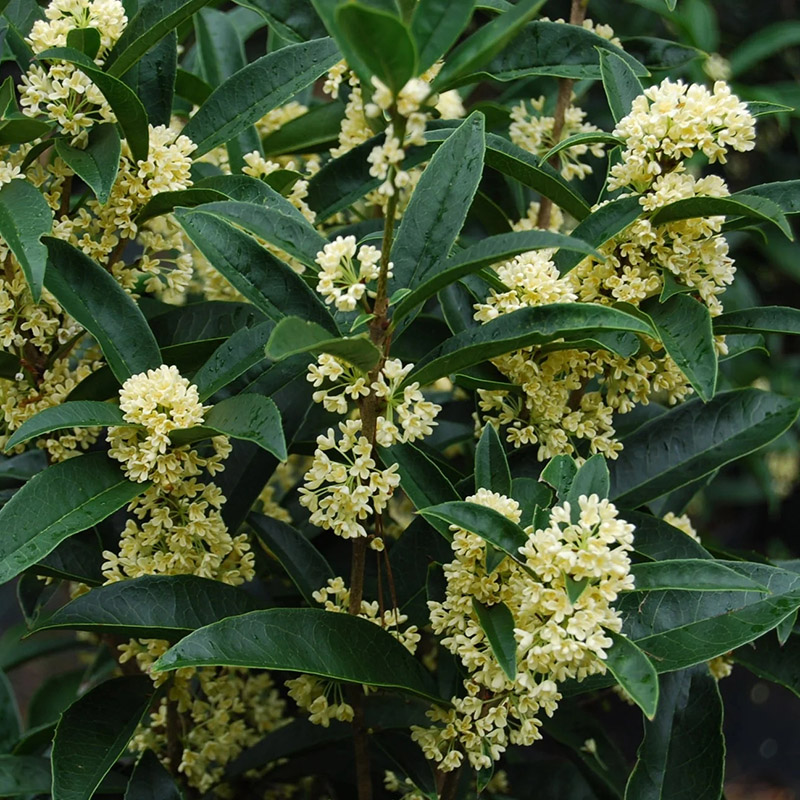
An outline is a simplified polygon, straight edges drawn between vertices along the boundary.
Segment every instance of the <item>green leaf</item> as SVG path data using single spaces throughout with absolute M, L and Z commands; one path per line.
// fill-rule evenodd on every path
M 77 698 L 86 673 L 85 668 L 52 675 L 39 686 L 31 699 L 28 711 L 28 729 L 33 729 L 47 726 L 52 727 L 46 740 L 51 741 L 55 725 L 61 715 Z
M 101 70 L 94 62 L 81 52 L 70 48 L 63 47 L 48 49 L 37 56 L 39 60 L 64 61 L 74 65 L 92 81 L 104 96 L 118 120 L 135 161 L 146 160 L 149 152 L 149 134 L 147 114 L 141 101 L 130 87 L 114 76 Z
M 171 775 L 161 763 L 153 750 L 148 749 L 142 753 L 133 771 L 124 796 L 125 800 L 183 800 L 183 794 Z
M 718 686 L 704 664 L 694 669 L 662 676 L 660 683 L 660 696 L 654 721 L 645 723 L 645 735 L 637 754 L 637 762 L 629 779 L 625 794 L 626 800 L 717 800 L 721 797 L 724 772 L 725 746 L 722 730 L 723 708 Z
M 743 309 L 724 313 L 713 320 L 714 332 L 718 334 L 758 333 L 800 334 L 800 310 L 795 308 L 779 306 L 762 306 L 753 308 Z
M 250 441 L 272 454 L 281 461 L 285 461 L 287 457 L 286 444 L 281 422 L 281 415 L 275 403 L 268 397 L 258 394 L 240 394 L 221 401 L 212 407 L 205 415 L 202 426 L 174 432 L 171 436 L 172 442 L 179 445 L 221 434 L 237 439 Z
M 10 752 L 21 733 L 21 721 L 13 688 L 4 672 L 0 671 L 0 755 Z M 0 774 L 2 774 L 2 767 L 0 767 Z
M 570 574 L 564 574 L 565 586 L 566 591 L 569 602 L 573 605 L 576 604 L 589 584 L 589 579 L 585 578 L 580 580 L 575 580 Z
M 92 453 L 54 464 L 26 482 L 0 510 L 0 526 L 4 532 L 0 542 L 0 583 L 4 583 L 34 564 L 53 550 L 63 540 L 98 523 L 125 505 L 147 488 L 147 484 L 134 484 L 126 479 L 116 463 L 102 453 Z
M 137 12 L 127 24 L 124 31 L 104 61 L 109 74 L 118 77 L 123 75 L 132 67 L 156 44 L 164 37 L 210 1 L 208 0 L 143 0 Z
M 500 602 L 491 606 L 487 606 L 481 603 L 473 597 L 472 602 L 473 609 L 488 640 L 492 651 L 498 663 L 509 680 L 514 681 L 517 674 L 517 659 L 516 655 L 517 645 L 514 632 L 515 622 L 512 613 L 504 603 Z
M 267 356 L 275 360 L 281 360 L 298 353 L 327 353 L 333 355 L 368 373 L 377 364 L 381 357 L 381 353 L 365 334 L 349 337 L 331 338 L 330 332 L 313 322 L 302 320 L 296 317 L 287 317 L 278 323 L 269 340 L 266 350 Z
M 588 459 L 584 464 L 580 466 L 569 484 L 565 500 L 570 503 L 571 511 L 571 518 L 573 523 L 577 522 L 580 516 L 579 497 L 584 496 L 588 497 L 593 494 L 597 495 L 600 499 L 607 498 L 609 494 L 610 484 L 610 475 L 605 457 L 597 453 Z M 567 475 L 570 469 L 567 467 Z
M 100 48 L 101 40 L 100 32 L 95 28 L 90 28 L 74 28 L 68 32 L 66 39 L 66 43 L 68 47 L 76 49 L 84 53 L 89 58 L 94 60 Z
M 732 50 L 729 60 L 732 78 L 749 72 L 753 66 L 775 54 L 786 50 L 800 43 L 800 22 L 788 19 L 761 28 L 743 42 L 738 42 L 736 47 Z
M 203 104 L 213 91 L 212 87 L 200 77 L 191 72 L 178 68 L 175 79 L 175 92 L 178 97 L 183 98 L 193 104 L 199 106 Z
M 51 781 L 49 760 L 35 756 L 0 755 L 0 796 L 5 797 L 30 796 L 50 793 Z
M 784 214 L 795 214 L 800 213 L 800 180 L 789 180 L 758 185 L 748 188 L 744 194 L 749 197 L 757 197 L 765 199 L 777 204 Z M 735 200 L 741 195 L 737 193 L 731 196 Z
M 256 11 L 262 15 L 281 38 L 293 42 L 302 42 L 326 36 L 325 28 L 313 7 L 311 0 L 235 0 L 239 5 Z
M 49 254 L 48 267 L 45 276 L 45 284 L 68 314 L 89 331 L 98 343 L 115 376 L 121 383 L 131 376 L 161 366 L 162 360 L 157 343 L 141 312 L 131 298 L 110 274 L 84 253 L 65 241 L 45 236 L 44 241 Z
M 52 749 L 53 797 L 59 800 L 88 800 L 106 775 L 125 751 L 130 740 L 150 707 L 154 692 L 152 680 L 146 674 L 117 678 L 103 683 L 86 693 L 64 712 L 56 728 Z
M 465 76 L 462 80 L 470 82 L 481 76 L 491 76 L 494 80 L 509 81 L 524 77 L 547 76 L 566 78 L 577 80 L 601 78 L 599 52 L 607 52 L 621 58 L 639 78 L 650 75 L 645 67 L 625 52 L 597 34 L 579 26 L 541 20 L 526 25 L 510 44 L 479 73 Z
M 24 179 L 11 180 L 0 188 L 0 235 L 21 266 L 34 300 L 38 302 L 41 292 L 47 260 L 47 250 L 40 240 L 42 236 L 50 233 L 53 225 L 53 213 L 39 189 Z
M 511 474 L 503 445 L 493 425 L 487 423 L 476 447 L 475 456 L 475 489 L 486 488 L 494 492 L 510 497 L 512 485 Z
M 612 239 L 623 231 L 641 215 L 642 211 L 641 206 L 637 197 L 627 197 L 612 201 L 593 212 L 587 217 L 572 231 L 572 235 L 595 247 L 599 247 Z M 582 260 L 581 254 L 573 251 L 560 250 L 554 257 L 554 262 L 562 275 L 568 272 Z
M 253 612 L 221 621 L 191 634 L 165 653 L 154 666 L 155 671 L 178 669 L 187 666 L 221 665 L 306 673 L 332 679 L 403 691 L 439 702 L 428 671 L 388 632 L 368 621 L 345 613 L 333 613 L 317 609 L 280 609 Z
M 619 137 L 613 135 L 602 131 L 593 131 L 595 132 L 579 133 L 563 139 L 550 149 L 545 155 L 541 157 L 541 163 L 548 162 L 556 155 L 562 151 L 576 146 L 585 145 L 589 145 L 599 143 L 611 146 L 615 146 L 623 144 L 624 140 Z
M 721 561 L 703 558 L 677 559 L 646 562 L 632 565 L 630 572 L 634 576 L 636 591 L 676 590 L 695 591 L 768 591 L 766 587 L 755 582 L 746 575 L 737 572 Z
M 147 575 L 94 588 L 71 601 L 36 626 L 35 631 L 58 629 L 78 630 L 124 637 L 153 638 L 173 641 L 192 631 L 227 617 L 239 615 L 257 609 L 257 604 L 250 595 L 238 588 L 213 580 L 192 575 Z
M 45 409 L 27 420 L 11 436 L 5 446 L 6 451 L 41 435 L 58 430 L 98 426 L 117 426 L 126 424 L 120 407 L 106 402 L 87 401 L 68 401 L 56 406 Z
M 552 487 L 556 492 L 557 497 L 560 503 L 566 501 L 578 471 L 578 465 L 571 456 L 563 454 L 552 457 L 540 474 L 540 480 Z
M 655 717 L 659 694 L 659 680 L 654 666 L 644 653 L 628 638 L 607 629 L 606 633 L 612 640 L 613 644 L 606 652 L 606 665 L 620 686 L 622 686 L 650 720 Z
M 779 205 L 767 197 L 751 194 L 739 193 L 730 197 L 694 197 L 676 201 L 657 210 L 649 220 L 655 225 L 692 218 L 720 215 L 749 217 L 774 224 L 788 239 L 793 240 L 791 228 Z
M 419 0 L 414 10 L 411 22 L 411 31 L 419 56 L 418 73 L 423 73 L 448 51 L 465 29 L 472 15 L 474 0 Z
M 326 38 L 285 47 L 256 60 L 235 74 L 215 90 L 183 129 L 183 133 L 196 143 L 195 158 L 232 139 L 270 111 L 291 99 L 295 94 L 312 83 L 341 58 L 333 39 Z
M 171 213 L 179 206 L 187 208 L 198 206 L 226 199 L 226 195 L 223 192 L 208 188 L 192 187 L 187 189 L 163 192 L 154 195 L 140 211 L 136 217 L 136 224 L 140 225 L 150 219 Z
M 328 102 L 310 108 L 305 114 L 288 122 L 275 131 L 267 135 L 262 141 L 262 148 L 266 157 L 297 153 L 304 154 L 327 150 L 338 144 L 338 137 L 346 106 L 340 102 Z M 267 177 L 271 178 L 277 173 L 273 172 Z
M 244 328 L 237 331 L 217 348 L 210 357 L 193 376 L 192 381 L 198 388 L 200 398 L 203 402 L 251 368 L 265 359 L 265 346 L 275 326 L 273 322 L 268 321 L 251 328 Z
M 409 30 L 396 16 L 353 2 L 338 6 L 335 13 L 337 33 L 337 42 L 349 66 L 359 77 L 363 84 L 370 86 L 370 77 L 376 76 L 397 95 L 409 79 L 417 74 L 417 52 Z
M 8 112 L 0 122 L 0 144 L 6 145 L 26 143 L 47 135 L 53 128 L 52 123 L 42 120 L 32 118 L 16 112 Z
M 328 579 L 335 578 L 335 573 L 324 557 L 306 537 L 290 525 L 263 514 L 251 513 L 247 519 L 263 544 L 282 566 L 307 603 L 312 606 L 318 605 L 313 597 L 313 593 L 326 586 Z
M 403 490 L 417 509 L 441 503 L 458 500 L 459 496 L 452 484 L 433 461 L 412 444 L 396 444 L 389 448 L 380 448 L 381 459 L 388 465 L 397 464 Z M 444 531 L 449 530 L 445 524 Z
M 214 267 L 237 289 L 271 320 L 279 322 L 289 315 L 300 317 L 325 330 L 328 337 L 337 330 L 333 319 L 320 298 L 303 279 L 288 265 L 259 244 L 249 235 L 218 215 L 205 212 L 204 206 L 196 210 L 177 209 L 175 216 L 187 235 Z M 286 225 L 286 230 L 299 228 L 291 218 L 278 214 L 278 222 Z
M 479 113 L 474 113 L 441 145 L 422 174 L 403 217 L 391 251 L 394 276 L 391 283 L 392 291 L 401 288 L 413 289 L 427 279 L 448 256 L 462 228 L 482 175 L 484 152 L 484 117 Z
M 614 121 L 618 121 L 629 114 L 634 100 L 644 92 L 643 88 L 639 79 L 629 63 L 616 54 L 607 50 L 600 50 L 600 71 L 605 92 Z
M 433 90 L 440 92 L 468 82 L 468 77 L 493 57 L 515 38 L 526 22 L 534 17 L 543 4 L 543 0 L 521 0 L 518 4 L 496 17 L 488 23 L 482 26 L 452 51 L 433 84 Z M 492 74 L 498 72 L 492 63 L 487 69 Z
M 675 294 L 663 303 L 654 298 L 643 305 L 642 309 L 650 317 L 666 350 L 689 381 L 701 399 L 707 402 L 713 397 L 716 389 L 718 368 L 717 357 L 708 307 L 687 294 Z
M 296 208 L 277 192 L 265 184 L 262 189 L 262 203 L 242 202 L 233 200 L 210 203 L 196 212 L 210 214 L 223 219 L 274 245 L 293 256 L 315 272 L 320 270 L 315 258 L 329 242 L 314 229 Z
M 684 532 L 662 520 L 649 514 L 627 509 L 622 512 L 621 516 L 635 526 L 634 541 L 634 548 L 637 554 L 651 560 L 658 561 L 673 559 L 711 559 L 710 555 L 702 545 Z
M 440 520 L 478 535 L 492 545 L 510 556 L 517 562 L 522 561 L 519 551 L 529 539 L 520 526 L 493 509 L 470 502 L 462 501 L 453 501 L 420 509 L 419 513 L 428 521 Z
M 800 698 L 800 636 L 790 635 L 782 646 L 776 636 L 768 635 L 734 651 L 735 662 L 742 665 L 759 677 L 786 687 Z
M 782 113 L 788 113 L 794 110 L 791 106 L 769 102 L 749 101 L 747 104 L 748 110 L 753 117 L 765 116 Z
M 203 76 L 210 86 L 215 88 L 247 64 L 243 45 L 229 15 L 212 8 L 203 8 L 194 17 L 194 23 L 198 54 Z
M 123 77 L 123 81 L 133 89 L 144 105 L 150 125 L 169 125 L 172 113 L 174 97 L 176 92 L 178 47 L 177 36 L 174 30 L 164 38 L 143 56 Z
M 92 189 L 99 203 L 106 204 L 118 173 L 121 148 L 120 138 L 115 125 L 109 124 L 101 124 L 93 127 L 88 134 L 88 146 L 83 150 L 67 145 L 63 139 L 57 139 L 55 145 L 56 154 Z
M 612 466 L 612 484 L 611 497 L 619 505 L 638 506 L 691 482 L 769 443 L 790 427 L 800 412 L 800 401 L 754 389 L 745 389 L 719 394 L 705 405 L 700 399 L 691 400 L 674 408 L 645 424 L 623 439 L 624 449 Z
M 569 303 L 525 308 L 499 317 L 483 325 L 467 329 L 437 346 L 419 362 L 406 382 L 417 381 L 424 385 L 472 365 L 524 347 L 551 342 L 557 339 L 607 330 L 623 330 L 650 335 L 654 334 L 649 325 L 636 317 L 615 309 L 591 304 Z

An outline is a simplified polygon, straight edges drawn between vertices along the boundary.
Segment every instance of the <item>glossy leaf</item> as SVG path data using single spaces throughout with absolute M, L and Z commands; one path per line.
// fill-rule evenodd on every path
M 717 800 L 721 796 L 724 771 L 725 745 L 722 732 L 723 707 L 717 683 L 704 664 L 693 669 L 662 676 L 660 680 L 660 695 L 657 712 L 653 721 L 645 723 L 645 736 L 637 754 L 637 762 L 629 779 L 625 794 L 626 800 Z
M 224 665 L 305 673 L 333 679 L 404 691 L 440 702 L 432 686 L 431 678 L 423 666 L 388 632 L 366 620 L 343 613 L 332 613 L 317 609 L 280 609 L 253 612 L 216 623 L 191 634 L 165 653 L 153 667 L 157 671 L 177 669 L 186 666 Z
M 11 751 L 21 733 L 21 722 L 13 687 L 4 673 L 0 671 L 0 755 Z M 2 774 L 2 767 L 0 767 L 0 774 Z
M 476 447 L 475 456 L 475 489 L 484 488 L 506 496 L 511 496 L 512 483 L 511 474 L 503 445 L 493 425 L 487 423 Z
M 0 235 L 21 266 L 34 299 L 38 301 L 41 293 L 47 260 L 47 250 L 40 240 L 42 236 L 51 232 L 53 223 L 53 213 L 39 189 L 23 179 L 9 181 L 0 188 Z M 24 213 L 20 213 L 20 209 L 25 209 Z
M 182 131 L 198 145 L 193 155 L 197 157 L 228 141 L 273 109 L 288 101 L 299 91 L 312 83 L 341 58 L 338 49 L 331 39 L 326 38 L 288 46 L 267 55 L 249 64 L 215 89 Z
M 336 331 L 335 323 L 319 297 L 291 267 L 259 244 L 250 236 L 216 214 L 207 213 L 204 206 L 194 210 L 177 209 L 175 216 L 187 235 L 214 267 L 237 289 L 271 320 L 278 322 L 288 315 L 299 316 L 323 327 L 329 334 Z M 289 224 L 290 218 L 284 216 L 283 221 Z
M 602 81 L 614 121 L 618 122 L 630 112 L 634 99 L 643 93 L 643 88 L 639 79 L 629 63 L 615 53 L 605 50 L 600 50 L 600 69 Z
M 641 563 L 632 565 L 631 572 L 635 580 L 636 591 L 676 590 L 697 591 L 767 591 L 766 587 L 755 582 L 749 577 L 734 570 L 721 561 L 701 558 L 695 559 L 676 559 Z
M 182 792 L 171 775 L 161 763 L 153 750 L 148 749 L 142 753 L 132 773 L 125 793 L 124 800 L 183 800 Z
M 424 385 L 469 366 L 521 348 L 549 342 L 564 337 L 576 336 L 604 330 L 624 330 L 652 335 L 651 327 L 638 318 L 615 309 L 591 304 L 569 303 L 525 308 L 497 318 L 481 326 L 465 330 L 436 347 L 417 364 L 407 381 L 418 381 Z
M 605 457 L 597 454 L 587 459 L 578 469 L 569 483 L 569 487 L 566 493 L 566 501 L 570 503 L 572 522 L 577 522 L 580 516 L 579 497 L 596 495 L 601 499 L 608 497 L 610 485 L 609 471 Z M 569 467 L 565 472 L 569 473 Z
M 278 323 L 269 340 L 266 350 L 268 356 L 276 360 L 280 360 L 299 353 L 329 353 L 366 372 L 372 369 L 380 361 L 381 353 L 366 335 L 336 338 L 331 338 L 330 333 L 316 323 L 299 319 L 295 317 L 287 317 Z
M 540 480 L 552 487 L 556 492 L 559 502 L 563 503 L 568 497 L 578 471 L 578 465 L 572 457 L 562 453 L 550 459 L 541 472 Z
M 240 589 L 218 581 L 191 575 L 148 575 L 97 587 L 77 597 L 37 625 L 36 630 L 67 629 L 129 637 L 175 640 L 188 633 L 226 617 L 239 615 L 257 609 L 257 604 L 252 597 Z
M 9 450 L 18 445 L 37 437 L 53 431 L 96 426 L 116 426 L 126 424 L 121 409 L 117 406 L 106 402 L 84 401 L 70 401 L 45 409 L 27 420 L 13 433 L 6 444 L 5 450 Z
M 329 149 L 338 143 L 338 137 L 346 106 L 340 102 L 331 102 L 311 107 L 305 114 L 289 121 L 277 130 L 270 133 L 262 140 L 262 146 L 265 156 L 284 155 L 295 153 L 309 153 Z M 271 178 L 277 173 L 271 173 L 267 178 Z
M 23 796 L 30 796 L 42 794 L 49 794 L 51 786 L 50 765 L 48 759 L 35 756 L 13 755 L 0 755 L 0 796 L 5 798 Z
M 637 506 L 687 484 L 767 444 L 788 429 L 798 415 L 800 404 L 796 400 L 752 389 L 721 393 L 705 405 L 699 398 L 683 403 L 642 426 L 624 439 L 625 448 L 613 465 L 611 496 L 617 504 Z
M 90 798 L 110 770 L 125 751 L 130 740 L 150 707 L 154 692 L 152 681 L 146 674 L 117 678 L 103 683 L 86 693 L 64 712 L 56 728 L 52 749 L 53 797 L 57 800 L 84 800 Z
M 174 432 L 171 437 L 174 444 L 182 444 L 221 434 L 234 438 L 252 442 L 273 455 L 281 461 L 285 461 L 287 457 L 286 444 L 281 423 L 280 413 L 274 402 L 268 397 L 258 394 L 243 393 L 223 400 L 216 404 L 205 414 L 202 426 Z
M 44 283 L 66 311 L 90 332 L 100 346 L 115 376 L 121 383 L 131 376 L 161 366 L 162 359 L 154 337 L 143 316 L 130 296 L 109 273 L 81 251 L 66 242 L 48 236 L 44 240 L 50 255 Z
M 659 692 L 659 680 L 654 666 L 644 653 L 628 638 L 609 630 L 605 632 L 612 640 L 613 644 L 606 652 L 606 665 L 618 683 L 642 710 L 647 717 L 652 720 L 656 714 Z
M 98 201 L 103 205 L 107 202 L 118 172 L 121 147 L 120 138 L 115 126 L 111 124 L 96 125 L 90 130 L 87 147 L 83 150 L 67 145 L 63 139 L 57 139 L 55 146 L 56 153 L 93 191 Z
M 457 501 L 459 496 L 452 484 L 433 461 L 412 444 L 396 444 L 389 448 L 380 448 L 381 458 L 388 465 L 397 464 L 403 490 L 417 509 L 451 501 Z
M 474 0 L 421 0 L 416 5 L 411 22 L 411 32 L 419 55 L 418 72 L 423 73 L 448 51 L 466 27 L 473 12 Z
M 718 362 L 708 307 L 687 294 L 675 294 L 664 302 L 652 301 L 644 304 L 642 308 L 651 319 L 667 352 L 687 378 L 701 399 L 708 402 L 714 395 L 717 382 Z
M 326 36 L 325 28 L 314 9 L 311 0 L 236 0 L 237 4 L 256 11 L 262 15 L 282 38 L 292 42 L 301 42 Z
M 364 84 L 370 86 L 371 76 L 376 76 L 397 95 L 411 77 L 417 74 L 417 52 L 409 30 L 396 15 L 353 2 L 340 5 L 335 12 L 336 27 L 339 34 L 337 41 L 347 62 Z
M 172 113 L 177 80 L 178 42 L 176 32 L 172 31 L 153 47 L 135 64 L 125 73 L 123 80 L 141 99 L 151 125 L 169 125 Z
M 136 216 L 136 223 L 140 224 L 153 218 L 171 213 L 178 207 L 190 208 L 226 199 L 226 195 L 222 192 L 209 188 L 192 187 L 185 189 L 158 193 L 150 199 Z
M 595 132 L 579 133 L 575 134 L 563 139 L 551 148 L 545 155 L 541 157 L 541 162 L 548 162 L 556 155 L 562 151 L 581 145 L 586 146 L 599 143 L 610 146 L 616 146 L 624 143 L 620 137 L 601 131 L 593 131 Z
M 54 464 L 25 483 L 0 510 L 0 524 L 4 533 L 0 541 L 0 583 L 6 582 L 34 564 L 53 550 L 64 539 L 88 528 L 112 514 L 146 489 L 148 484 L 135 484 L 125 478 L 118 465 L 102 453 L 92 453 Z
M 742 309 L 723 313 L 713 320 L 714 333 L 724 334 L 751 333 L 753 332 L 768 333 L 800 334 L 800 310 L 795 308 L 779 306 L 762 306 L 753 308 Z
M 115 115 L 124 134 L 134 159 L 138 161 L 147 159 L 149 148 L 149 134 L 147 114 L 141 101 L 132 89 L 116 77 L 104 71 L 84 54 L 71 48 L 50 48 L 37 56 L 41 60 L 65 61 L 74 65 L 90 79 L 103 94 Z M 159 5 L 151 0 L 150 5 Z
M 318 605 L 313 597 L 313 593 L 326 586 L 328 580 L 335 577 L 333 570 L 324 557 L 304 535 L 286 523 L 262 514 L 251 513 L 247 519 L 263 544 L 282 566 L 307 603 L 312 606 Z
M 702 545 L 684 532 L 657 517 L 641 512 L 627 509 L 620 515 L 627 521 L 635 525 L 634 540 L 634 550 L 641 556 L 657 562 L 673 559 L 710 559 L 711 556 Z
M 194 23 L 198 54 L 202 75 L 211 87 L 215 88 L 246 65 L 246 58 L 243 44 L 228 14 L 212 8 L 203 8 L 194 17 Z
M 516 656 L 517 644 L 514 632 L 515 622 L 512 613 L 505 604 L 501 602 L 490 606 L 484 605 L 473 597 L 472 602 L 473 609 L 482 629 L 486 636 L 496 660 L 509 680 L 514 681 L 517 674 L 517 660 Z
M 763 184 L 750 187 L 743 193 L 750 197 L 759 197 L 770 201 L 776 204 L 784 214 L 795 214 L 800 213 L 800 180 L 790 180 Z M 731 197 L 734 201 L 738 198 L 740 193 L 736 193 Z
M 783 646 L 773 634 L 761 637 L 752 643 L 744 646 L 734 652 L 734 658 L 737 664 L 741 664 L 760 678 L 771 681 L 785 687 L 800 698 L 800 636 L 790 635 Z
M 208 4 L 209 0 L 142 0 L 137 13 L 130 19 L 120 37 L 105 60 L 106 68 L 111 76 L 122 76 L 132 67 L 159 41 L 202 7 Z

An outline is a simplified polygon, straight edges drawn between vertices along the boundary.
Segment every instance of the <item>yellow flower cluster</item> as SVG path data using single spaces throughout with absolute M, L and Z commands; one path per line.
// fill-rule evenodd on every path
M 593 495 L 579 497 L 577 510 L 567 502 L 552 508 L 547 528 L 526 528 L 528 539 L 515 560 L 507 556 L 491 573 L 486 569 L 486 543 L 481 537 L 455 527 L 452 544 L 455 560 L 445 565 L 446 599 L 442 602 L 428 601 L 434 633 L 443 634 L 442 645 L 458 656 L 469 673 L 465 696 L 453 698 L 451 709 L 435 709 L 428 713 L 435 725 L 429 728 L 414 727 L 412 736 L 444 772 L 460 767 L 465 755 L 475 769 L 490 767 L 510 744 L 530 745 L 539 738 L 540 714 L 552 715 L 560 699 L 557 683 L 605 672 L 605 651 L 612 643 L 605 630 L 619 632 L 622 621 L 611 605 L 621 591 L 633 589 L 628 552 L 632 550 L 633 526 L 618 518 L 614 505 Z M 512 679 L 503 671 L 479 622 L 473 600 L 490 608 L 503 602 L 513 617 L 516 646 L 516 671 Z M 522 513 L 516 500 L 482 489 L 467 500 L 493 509 L 517 523 Z
M 349 312 L 355 310 L 360 302 L 365 301 L 365 296 L 374 298 L 374 291 L 368 290 L 367 284 L 378 279 L 380 269 L 381 251 L 371 245 L 363 245 L 357 248 L 355 236 L 338 236 L 334 241 L 325 246 L 315 259 L 320 268 L 316 289 L 328 304 L 334 304 L 338 311 Z M 392 275 L 390 266 L 388 277 Z

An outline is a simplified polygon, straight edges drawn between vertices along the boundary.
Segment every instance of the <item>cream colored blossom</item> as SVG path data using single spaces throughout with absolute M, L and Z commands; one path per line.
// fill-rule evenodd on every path
M 357 248 L 355 236 L 339 237 L 327 245 L 317 254 L 316 261 L 320 268 L 316 289 L 328 304 L 333 304 L 340 311 L 352 311 L 367 297 L 374 296 L 374 290 L 368 289 L 368 284 L 377 280 L 380 270 L 381 251 L 371 245 L 363 245 Z M 390 262 L 388 276 L 392 275 Z

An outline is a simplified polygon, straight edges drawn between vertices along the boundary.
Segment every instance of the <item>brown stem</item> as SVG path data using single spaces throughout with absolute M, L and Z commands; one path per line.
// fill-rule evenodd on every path
M 439 791 L 439 800 L 456 800 L 461 773 L 461 767 L 446 773 L 445 772 Z
M 166 734 L 167 738 L 167 754 L 171 772 L 177 777 L 182 758 L 182 747 L 180 737 L 180 720 L 176 701 L 168 699 L 167 704 Z
M 127 244 L 127 239 L 120 237 L 119 241 L 109 256 L 106 265 L 107 271 L 111 272 L 113 265 L 122 255 Z
M 559 82 L 552 137 L 553 146 L 560 141 L 564 126 L 566 113 L 570 105 L 574 80 L 562 78 Z M 542 197 L 537 218 L 537 228 L 544 229 L 549 229 L 552 210 L 552 200 L 547 197 Z M 570 19 L 570 24 L 582 26 L 585 17 L 588 0 L 572 0 Z M 550 165 L 554 168 L 558 168 L 561 157 L 557 154 L 550 159 Z
M 72 175 L 67 175 L 64 180 L 61 187 L 61 200 L 58 215 L 59 219 L 64 219 L 69 215 L 72 183 Z

